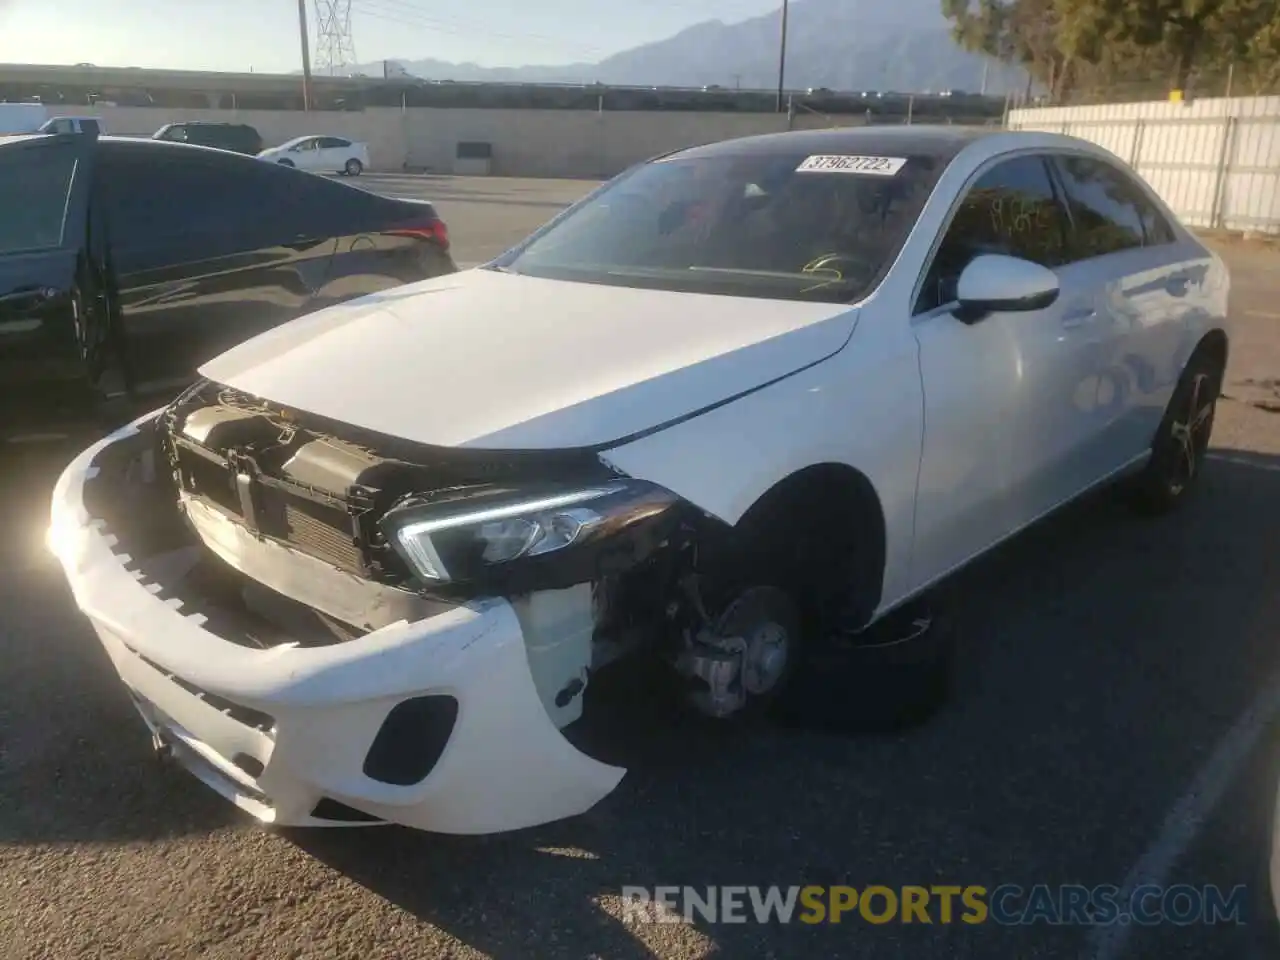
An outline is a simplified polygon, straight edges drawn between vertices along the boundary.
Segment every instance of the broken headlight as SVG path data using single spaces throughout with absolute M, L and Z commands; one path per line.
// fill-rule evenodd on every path
M 445 500 L 409 498 L 387 513 L 381 525 L 389 541 L 418 577 L 428 582 L 442 583 L 472 580 L 490 569 L 517 561 L 530 561 L 608 537 L 636 523 L 664 512 L 678 500 L 672 493 L 642 481 L 618 480 L 570 489 L 519 490 L 483 488 L 459 492 Z

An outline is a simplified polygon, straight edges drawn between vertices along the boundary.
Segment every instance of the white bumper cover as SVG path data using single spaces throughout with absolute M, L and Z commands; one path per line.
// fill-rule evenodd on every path
M 165 599 L 131 570 L 132 559 L 115 551 L 116 537 L 84 507 L 84 486 L 97 474 L 92 462 L 104 448 L 135 435 L 145 417 L 86 450 L 63 473 L 54 490 L 49 543 L 64 568 L 78 606 L 88 617 L 148 725 L 201 780 L 261 820 L 284 825 L 333 825 L 311 815 L 321 798 L 334 800 L 384 821 L 445 833 L 480 834 L 518 829 L 583 813 L 615 788 L 626 771 L 585 757 L 563 737 L 545 710 L 530 670 L 525 639 L 513 608 L 502 599 L 479 601 L 422 621 L 397 623 L 352 641 L 319 647 L 281 646 L 265 650 L 239 646 L 208 631 L 201 616 L 183 614 L 180 601 Z M 424 780 L 411 786 L 397 786 L 371 779 L 363 771 L 366 756 L 391 708 L 408 698 L 447 693 L 458 701 L 456 721 L 441 756 Z

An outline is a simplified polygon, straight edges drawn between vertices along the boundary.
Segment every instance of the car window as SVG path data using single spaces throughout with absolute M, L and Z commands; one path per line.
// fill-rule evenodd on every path
M 1173 232 L 1158 210 L 1150 203 L 1139 186 L 1114 166 L 1093 158 L 1074 156 L 1061 156 L 1057 160 L 1070 204 L 1075 227 L 1072 239 L 1073 259 L 1085 259 L 1149 245 L 1173 242 Z
M 304 140 L 297 144 L 294 149 L 301 151 L 309 151 L 317 148 L 317 140 L 311 137 L 310 139 Z
M 198 126 L 193 126 L 188 129 L 185 139 L 186 142 L 197 145 L 208 146 L 216 146 L 220 145 L 220 139 L 217 130 L 208 127 Z
M 338 148 L 346 148 L 351 146 L 351 142 L 343 139 L 331 137 L 320 138 L 319 145 L 323 149 Z
M 62 243 L 68 203 L 76 167 L 76 150 L 67 144 L 47 144 L 0 151 L 0 255 L 57 248 Z
M 309 239 L 368 232 L 392 219 L 394 202 L 357 189 L 231 153 L 222 154 L 163 148 L 142 149 L 114 142 L 102 151 L 99 176 L 117 268 L 126 273 Z
M 869 293 L 896 256 L 935 182 L 944 162 L 927 154 L 902 157 L 809 156 L 804 153 L 768 153 L 681 157 L 644 164 L 571 209 L 568 215 L 496 265 L 517 273 L 583 282 L 762 298 L 847 302 Z
M 161 135 L 161 139 L 184 142 L 187 140 L 187 128 L 182 125 L 174 125 L 165 128 Z
M 979 254 L 999 254 L 1021 258 L 1052 268 L 1066 263 L 1067 214 L 1057 195 L 1045 157 L 1028 155 L 1005 160 L 988 169 L 968 190 L 956 210 L 930 266 L 916 309 L 920 313 L 954 300 L 956 284 L 962 270 Z
M 268 182 L 265 175 L 276 169 L 236 154 L 160 148 L 143 148 L 113 142 L 102 151 L 98 178 L 118 269 L 125 273 L 227 254 L 296 239 L 299 202 L 290 192 Z

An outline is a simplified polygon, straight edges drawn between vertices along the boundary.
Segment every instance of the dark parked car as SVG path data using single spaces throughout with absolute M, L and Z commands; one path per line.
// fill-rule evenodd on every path
M 203 121 L 167 124 L 154 134 L 152 139 L 184 143 L 215 148 L 248 155 L 255 156 L 264 148 L 264 141 L 256 129 L 248 124 Z
M 405 283 L 455 271 L 445 226 L 428 202 L 385 198 L 345 184 L 223 151 L 138 139 L 31 135 L 0 142 L 0 440 L 39 433 L 105 409 L 112 418 L 141 403 L 162 404 L 195 376 L 197 366 L 246 338 L 312 310 Z

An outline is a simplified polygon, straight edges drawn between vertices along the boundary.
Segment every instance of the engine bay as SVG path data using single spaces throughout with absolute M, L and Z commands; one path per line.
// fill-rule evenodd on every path
M 531 647 L 531 667 L 549 671 L 539 686 L 558 723 L 571 722 L 590 674 L 640 649 L 659 656 L 688 683 L 695 707 L 718 717 L 745 707 L 752 656 L 739 607 L 709 596 L 703 585 L 733 549 L 732 529 L 670 493 L 650 490 L 624 495 L 614 515 L 566 549 L 471 569 L 462 579 L 425 579 L 387 533 L 388 518 L 407 511 L 507 500 L 515 494 L 596 486 L 603 494 L 628 481 L 591 450 L 497 451 L 429 447 L 324 420 L 206 381 L 194 385 L 165 410 L 156 425 L 158 454 L 168 473 L 179 510 L 204 546 L 252 586 L 312 610 L 356 635 L 400 619 L 429 615 L 440 604 L 461 604 L 491 596 L 507 599 L 535 637 L 578 637 L 568 645 L 547 641 L 541 668 Z

